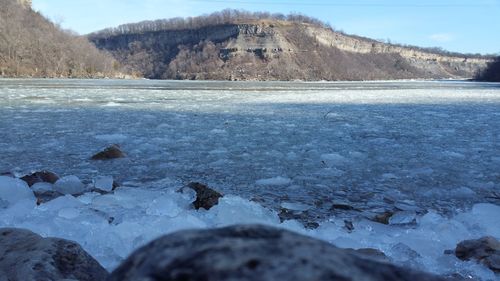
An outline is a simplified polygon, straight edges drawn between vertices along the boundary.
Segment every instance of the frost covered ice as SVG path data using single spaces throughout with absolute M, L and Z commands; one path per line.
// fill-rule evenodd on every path
M 26 201 L 32 203 L 36 201 L 33 191 L 28 187 L 27 183 L 19 179 L 4 176 L 0 176 L 0 205 L 7 207 L 12 206 L 22 201 Z
M 86 188 L 85 186 L 77 176 L 67 176 L 59 179 L 54 185 L 54 190 L 63 194 L 76 194 L 84 192 Z
M 432 211 L 418 218 L 417 224 L 410 228 L 384 225 L 361 219 L 354 222 L 354 229 L 351 233 L 343 229 L 343 220 L 334 218 L 320 222 L 318 229 L 305 229 L 300 222 L 291 220 L 281 223 L 277 213 L 249 200 L 236 196 L 226 196 L 220 199 L 220 203 L 209 210 L 195 210 L 191 205 L 193 197 L 179 192 L 179 183 L 171 183 L 171 187 L 165 187 L 164 182 L 154 182 L 144 187 L 121 187 L 110 194 L 105 195 L 89 192 L 77 197 L 67 195 L 37 206 L 33 202 L 29 205 L 20 206 L 16 204 L 4 207 L 0 213 L 0 225 L 26 228 L 45 236 L 54 236 L 76 241 L 101 262 L 107 269 L 111 270 L 136 248 L 161 235 L 184 229 L 220 227 L 243 222 L 266 224 L 284 228 L 327 241 L 341 247 L 352 248 L 361 248 L 372 247 L 383 251 L 396 262 L 440 274 L 458 273 L 480 277 L 484 280 L 494 280 L 494 274 L 485 268 L 474 263 L 460 261 L 453 256 L 447 256 L 442 253 L 448 249 L 453 249 L 459 241 L 486 235 L 500 236 L 500 226 L 495 219 L 500 212 L 500 207 L 492 204 L 477 204 L 468 212 L 460 213 L 451 218 L 446 218 Z M 16 180 L 1 177 L 2 186 L 19 185 Z M 301 211 L 311 209 L 307 206 L 286 204 L 283 206 Z M 5 193 L 1 193 L 2 199 L 7 198 Z
M 110 270 L 135 248 L 160 235 L 180 229 L 216 227 L 236 223 L 258 222 L 287 228 L 328 241 L 343 247 L 371 247 L 380 249 L 396 260 L 411 266 L 443 274 L 461 273 L 479 276 L 484 280 L 495 279 L 484 267 L 442 254 L 461 240 L 489 235 L 499 237 L 498 210 L 500 147 L 500 87 L 490 84 L 453 82 L 273 83 L 175 82 L 169 81 L 3 80 L 0 84 L 0 171 L 23 175 L 33 171 L 48 169 L 63 175 L 74 175 L 55 184 L 34 184 L 33 191 L 60 190 L 67 195 L 38 206 L 24 184 L 11 178 L 1 177 L 0 226 L 24 227 L 46 236 L 54 236 L 76 240 Z M 203 182 L 227 195 L 213 209 L 196 211 L 191 208 L 192 194 L 175 192 L 191 181 Z M 118 143 L 129 157 L 114 161 L 89 161 L 97 149 Z M 388 226 L 360 218 L 358 210 L 372 212 L 386 209 L 397 210 Z M 320 224 L 316 230 L 304 229 L 302 221 L 289 220 L 281 223 L 277 213 L 283 207 Z M 90 191 L 94 187 L 103 191 L 112 190 L 112 180 L 123 184 L 114 193 L 105 195 Z M 4 183 L 20 185 L 19 192 L 12 196 Z M 354 229 L 349 234 L 344 228 L 344 219 L 352 220 Z M 345 210 L 331 207 L 339 201 Z
M 114 180 L 112 176 L 99 176 L 94 179 L 94 187 L 100 190 L 109 192 L 113 190 L 113 186 Z

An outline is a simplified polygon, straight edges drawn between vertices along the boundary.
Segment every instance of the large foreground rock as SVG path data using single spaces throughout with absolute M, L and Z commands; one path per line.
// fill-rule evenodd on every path
M 44 238 L 30 231 L 19 229 L 4 228 L 0 230 L 0 280 L 18 281 L 35 280 L 52 280 L 71 279 L 83 281 L 94 281 L 105 280 L 108 275 L 106 270 L 77 244 L 73 242 L 61 239 L 51 238 Z
M 311 280 L 326 281 L 331 280 L 346 281 L 350 280 L 357 281 L 391 281 L 417 280 L 421 281 L 442 280 L 441 278 L 369 259 L 355 253 L 337 248 L 330 244 L 287 231 L 269 227 L 253 225 L 254 226 L 236 226 L 219 229 L 184 231 L 162 237 L 141 248 L 134 253 L 112 273 L 109 280 L 114 281 L 139 280 L 143 281 L 164 280 L 192 281 L 257 280 L 291 280 L 304 281 Z
M 455 250 L 455 254 L 459 259 L 464 260 L 475 260 L 485 265 L 493 271 L 500 274 L 500 241 L 492 237 L 487 236 L 476 240 L 467 240 L 460 242 L 457 246 Z

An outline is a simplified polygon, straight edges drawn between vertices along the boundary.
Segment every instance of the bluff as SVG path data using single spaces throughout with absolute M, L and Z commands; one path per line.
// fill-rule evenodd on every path
M 481 56 L 451 53 L 443 51 L 395 45 L 334 31 L 331 27 L 316 20 L 302 16 L 280 16 L 264 14 L 251 14 L 235 11 L 225 11 L 200 18 L 178 19 L 130 24 L 90 34 L 88 37 L 99 49 L 108 51 L 129 70 L 149 78 L 162 79 L 275 80 L 363 80 L 433 78 L 470 78 L 486 67 L 490 59 Z
M 0 77 L 71 77 L 88 78 L 93 77 L 116 76 L 118 64 L 111 56 L 99 50 L 84 37 L 65 31 L 36 12 L 31 9 L 31 0 L 0 0 Z
M 476 78 L 477 80 L 481 81 L 496 82 L 500 82 L 500 57 L 497 57 L 497 58 L 489 63 L 487 67 L 477 74 Z

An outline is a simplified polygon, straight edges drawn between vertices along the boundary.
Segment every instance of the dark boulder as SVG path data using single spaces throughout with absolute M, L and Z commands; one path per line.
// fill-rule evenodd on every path
M 485 265 L 493 271 L 500 274 L 500 241 L 492 237 L 487 236 L 476 240 L 467 240 L 460 242 L 457 246 L 455 250 L 455 254 L 459 259 L 468 261 L 469 260 L 475 260 Z
M 2 172 L 1 171 L 0 176 L 3 176 L 15 178 L 15 175 L 11 172 Z
M 109 160 L 126 157 L 125 153 L 121 150 L 120 146 L 116 144 L 110 146 L 103 150 L 104 151 L 99 152 L 91 157 L 91 160 Z
M 352 206 L 348 203 L 344 202 L 335 202 L 337 203 L 333 203 L 330 209 L 331 210 L 342 210 L 346 211 L 353 210 L 357 210 L 356 208 Z
M 196 200 L 192 203 L 197 210 L 201 208 L 208 210 L 214 206 L 218 204 L 218 199 L 224 196 L 222 194 L 214 190 L 203 184 L 195 182 L 187 184 L 187 187 L 193 189 L 196 193 Z
M 161 237 L 136 251 L 111 274 L 109 281 L 141 280 L 146 281 L 173 280 L 206 281 L 215 280 L 219 281 L 230 280 L 236 281 L 253 280 L 272 280 L 305 281 L 309 280 L 366 281 L 403 281 L 408 280 L 431 281 L 444 280 L 439 277 L 373 260 L 351 251 L 340 249 L 328 243 L 287 231 L 266 226 L 252 225 L 248 226 L 235 226 L 218 229 L 184 231 Z
M 72 279 L 82 281 L 94 281 L 105 280 L 109 274 L 104 268 L 77 244 L 67 240 L 52 238 L 44 238 L 30 231 L 21 229 L 3 228 L 0 232 L 0 274 L 4 279 L 12 281 L 37 280 L 51 280 Z
M 30 187 L 37 183 L 44 182 L 50 183 L 53 184 L 58 180 L 59 180 L 59 176 L 52 172 L 48 171 L 39 171 L 28 175 L 24 176 L 20 178 L 22 180 L 26 182 Z

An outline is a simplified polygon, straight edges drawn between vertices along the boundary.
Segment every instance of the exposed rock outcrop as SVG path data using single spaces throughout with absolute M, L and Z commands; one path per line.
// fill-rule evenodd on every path
M 232 280 L 320 280 L 324 281 L 333 280 L 371 281 L 375 280 L 392 281 L 416 280 L 423 281 L 438 281 L 442 278 L 365 258 L 361 255 L 334 247 L 330 244 L 287 231 L 265 226 L 252 226 L 236 226 L 219 229 L 184 231 L 162 237 L 141 248 L 134 253 L 111 274 L 109 281 L 142 280 L 146 281 L 163 280 L 217 281 Z
M 27 230 L 6 228 L 2 228 L 0 232 L 0 280 L 18 281 L 33 280 L 58 280 L 67 279 L 83 281 L 105 281 L 109 273 L 104 268 L 77 244 L 67 240 L 52 238 L 44 238 Z

